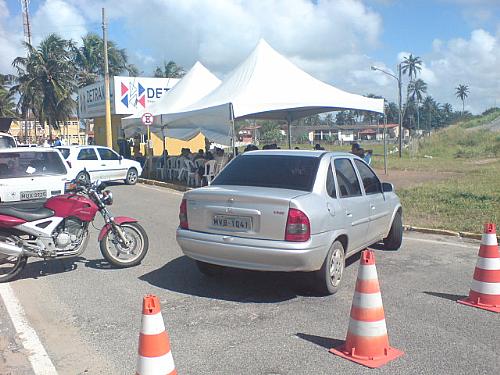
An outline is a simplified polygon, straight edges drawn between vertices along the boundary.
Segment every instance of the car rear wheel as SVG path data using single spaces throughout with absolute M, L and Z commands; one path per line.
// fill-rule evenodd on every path
M 402 217 L 401 212 L 397 212 L 393 220 L 389 234 L 383 241 L 384 243 L 384 248 L 387 250 L 398 250 L 402 243 L 403 232 Z
M 315 272 L 315 287 L 316 291 L 323 295 L 328 295 L 335 294 L 338 290 L 340 286 L 345 266 L 345 252 L 343 244 L 339 241 L 335 241 L 328 252 L 321 269 Z
M 210 277 L 214 277 L 219 275 L 223 273 L 224 267 L 222 266 L 217 265 L 204 262 L 196 260 L 196 264 L 200 272 L 205 275 Z
M 126 179 L 125 182 L 128 185 L 135 185 L 138 179 L 138 173 L 136 169 L 134 168 L 130 168 L 127 173 Z

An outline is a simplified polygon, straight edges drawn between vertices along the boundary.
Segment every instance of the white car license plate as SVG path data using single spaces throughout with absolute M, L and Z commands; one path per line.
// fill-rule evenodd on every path
M 47 197 L 47 193 L 46 190 L 38 190 L 34 191 L 24 191 L 20 192 L 20 200 L 25 200 L 38 199 L 45 198 Z
M 252 229 L 252 222 L 251 217 L 234 216 L 222 215 L 214 215 L 212 223 L 214 227 L 226 229 L 236 230 L 243 231 L 248 231 Z

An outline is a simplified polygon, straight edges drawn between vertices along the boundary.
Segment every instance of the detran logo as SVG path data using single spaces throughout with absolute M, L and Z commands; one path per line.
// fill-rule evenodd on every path
M 145 108 L 146 106 L 146 100 L 145 89 L 140 83 L 133 81 L 127 85 L 121 82 L 121 102 L 128 108 L 130 106 L 137 109 L 139 105 Z

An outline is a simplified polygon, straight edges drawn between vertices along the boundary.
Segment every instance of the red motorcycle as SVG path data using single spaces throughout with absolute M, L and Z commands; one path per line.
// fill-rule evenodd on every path
M 10 281 L 19 274 L 26 265 L 28 257 L 51 258 L 74 257 L 81 255 L 86 248 L 89 237 L 89 225 L 94 219 L 98 211 L 104 217 L 105 225 L 101 230 L 98 238 L 102 255 L 110 264 L 121 268 L 134 266 L 140 263 L 147 253 L 149 243 L 146 232 L 136 219 L 125 217 L 113 217 L 106 207 L 113 203 L 112 192 L 105 190 L 105 185 L 98 181 L 92 184 L 77 182 L 73 192 L 48 199 L 42 207 L 32 208 L 24 208 L 14 205 L 0 208 L 0 282 Z

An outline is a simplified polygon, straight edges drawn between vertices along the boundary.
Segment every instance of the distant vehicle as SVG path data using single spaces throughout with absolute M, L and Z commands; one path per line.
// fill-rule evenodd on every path
M 14 137 L 11 135 L 7 133 L 0 132 L 0 149 L 10 148 L 14 148 L 17 147 L 17 144 Z
M 60 146 L 55 148 L 59 150 L 71 168 L 75 171 L 77 179 L 86 183 L 98 180 L 105 181 L 109 181 L 124 180 L 126 184 L 132 185 L 136 183 L 142 172 L 142 168 L 139 162 L 124 158 L 113 150 L 109 148 L 100 146 Z
M 39 199 L 44 199 L 64 193 L 66 185 L 73 177 L 67 165 L 58 151 L 52 149 L 42 148 L 13 148 L 9 149 L 0 149 L 0 201 L 4 202 L 21 201 Z
M 184 194 L 179 213 L 180 223 L 176 233 L 177 241 L 184 253 L 195 260 L 200 271 L 208 275 L 220 272 L 223 266 L 264 271 L 313 271 L 316 289 L 324 294 L 332 294 L 337 291 L 341 282 L 346 259 L 370 245 L 382 241 L 387 249 L 397 250 L 402 242 L 402 207 L 391 183 L 382 183 L 370 167 L 358 157 L 347 153 L 315 151 L 273 150 L 269 151 L 254 151 L 242 154 L 229 163 L 214 180 L 210 186 L 189 191 Z

